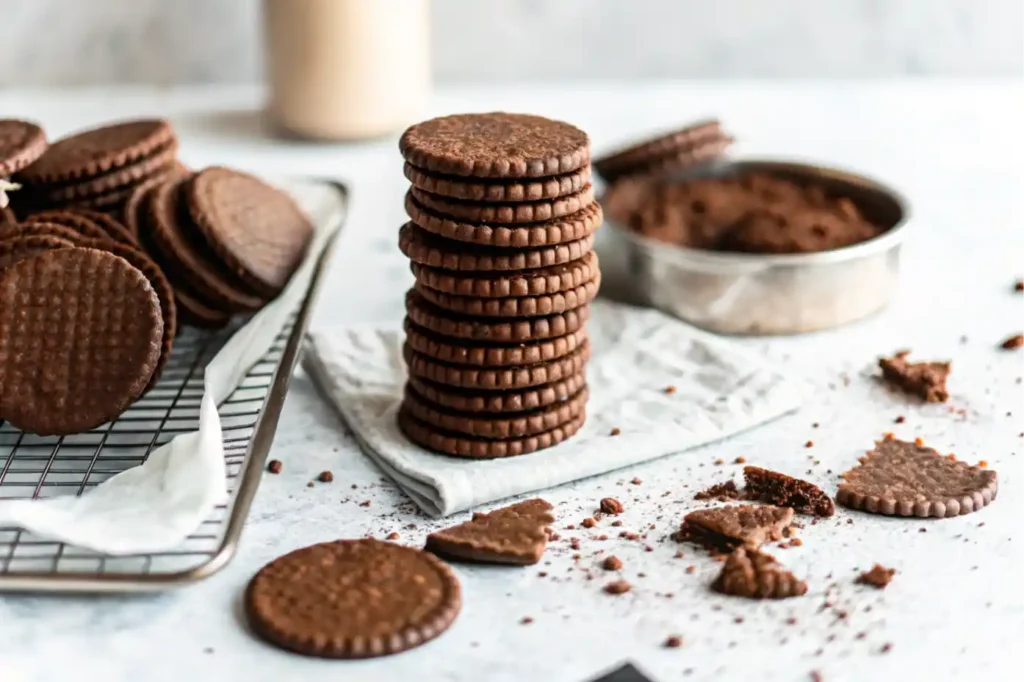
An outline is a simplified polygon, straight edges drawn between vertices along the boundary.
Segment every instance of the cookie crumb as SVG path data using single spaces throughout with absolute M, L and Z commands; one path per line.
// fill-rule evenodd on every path
M 663 645 L 666 648 L 678 648 L 682 646 L 683 640 L 681 636 L 677 635 L 669 635 L 666 639 Z
M 688 565 L 685 569 L 686 574 L 692 574 L 695 572 L 696 566 L 691 564 L 692 565 Z
M 611 514 L 616 515 L 621 514 L 624 510 L 623 504 L 615 498 L 608 497 L 600 500 L 599 507 L 601 512 L 605 514 Z
M 630 482 L 631 484 L 636 485 L 640 485 L 643 481 L 638 477 L 634 477 Z
M 400 539 L 400 534 L 397 532 L 393 531 L 388 535 L 386 537 L 387 540 L 396 540 Z
M 878 589 L 884 589 L 891 581 L 896 571 L 893 569 L 885 567 L 879 564 L 875 564 L 872 569 L 863 573 L 856 579 L 855 583 L 869 585 Z
M 737 457 L 734 461 L 734 463 L 739 464 L 743 464 L 747 462 L 746 458 L 741 456 Z
M 895 418 L 894 423 L 901 424 L 905 422 L 905 417 L 901 415 Z
M 283 466 L 281 460 L 274 459 L 269 462 L 267 469 L 269 473 L 274 474 L 279 474 L 282 470 Z
M 804 446 L 806 448 L 810 448 L 814 446 L 814 442 L 811 440 L 807 440 Z
M 823 682 L 824 679 L 819 671 L 811 671 L 810 676 L 811 682 Z
M 786 625 L 794 625 L 798 622 L 797 618 L 793 617 L 790 617 L 785 620 Z
M 607 594 L 616 595 L 620 595 L 630 591 L 632 586 L 624 580 L 617 580 L 605 585 L 603 589 Z
M 615 427 L 610 430 L 609 435 L 612 436 L 617 436 L 621 434 L 621 430 L 619 427 Z
M 1024 292 L 1024 279 L 1017 279 L 1014 283 L 1014 292 Z
M 315 485 L 313 481 L 309 481 L 307 484 L 307 488 L 313 488 Z
M 677 389 L 676 386 L 672 385 L 668 385 L 663 389 L 664 393 L 670 395 L 676 393 Z
M 1004 340 L 1001 345 L 1001 348 L 1005 350 L 1015 350 L 1024 347 L 1024 334 L 1016 334 Z
M 360 502 L 359 505 L 361 507 L 367 508 L 371 506 L 371 501 L 369 500 L 365 500 L 367 501 Z
M 520 620 L 520 624 L 526 625 L 530 624 L 534 622 L 534 618 L 527 616 L 525 617 L 524 617 Z
M 881 648 L 880 652 L 884 654 L 890 652 L 894 646 L 890 643 L 885 643 Z
M 601 565 L 604 570 L 612 571 L 622 569 L 623 563 L 618 557 L 611 555 L 604 559 Z
M 333 472 L 329 470 L 325 470 L 318 475 L 317 480 L 323 483 L 328 483 L 333 482 L 334 479 Z
M 724 464 L 724 460 L 719 458 L 714 461 L 714 464 L 719 466 Z
M 725 482 L 713 485 L 706 489 L 695 494 L 694 500 L 709 500 L 713 499 L 720 500 L 728 500 L 739 499 L 742 495 L 733 479 Z

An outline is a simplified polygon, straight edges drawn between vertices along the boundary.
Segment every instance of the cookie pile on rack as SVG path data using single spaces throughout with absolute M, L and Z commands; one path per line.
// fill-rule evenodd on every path
M 584 132 L 564 122 L 523 114 L 489 113 L 446 116 L 411 126 L 400 139 L 400 150 L 406 161 L 404 171 L 411 185 L 404 202 L 410 221 L 400 229 L 399 246 L 410 261 L 417 283 L 407 292 L 404 353 L 409 376 L 397 422 L 409 439 L 429 449 L 456 456 L 484 458 L 520 455 L 555 445 L 576 433 L 584 422 L 587 397 L 585 368 L 591 352 L 585 326 L 600 283 L 599 263 L 591 247 L 603 217 L 590 183 L 590 140 Z
M 301 260 L 313 233 L 309 220 L 288 195 L 247 174 L 216 166 L 192 173 L 177 161 L 178 138 L 166 120 L 139 120 L 121 122 L 74 134 L 48 146 L 42 129 L 34 123 L 0 119 L 0 192 L 8 191 L 11 206 L 0 214 L 0 418 L 24 431 L 45 435 L 66 435 L 94 428 L 116 418 L 156 383 L 171 354 L 180 325 L 225 326 L 234 314 L 256 311 L 281 292 Z

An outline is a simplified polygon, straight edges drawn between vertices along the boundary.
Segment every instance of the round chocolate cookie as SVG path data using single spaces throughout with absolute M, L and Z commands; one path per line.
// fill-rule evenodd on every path
M 120 257 L 94 249 L 64 248 L 47 251 L 0 270 L 0 415 L 18 429 L 42 435 L 61 435 L 83 432 L 118 417 L 146 388 L 160 359 L 163 322 L 158 296 L 144 275 Z
M 32 257 L 46 251 L 62 248 L 69 248 L 76 245 L 73 241 L 49 234 L 30 234 L 13 236 L 0 240 L 0 270 L 10 266 L 19 261 Z
M 555 199 L 516 203 L 484 203 L 457 200 L 425 192 L 413 186 L 409 191 L 413 199 L 419 206 L 421 211 L 431 212 L 437 217 L 446 218 L 475 223 L 522 224 L 550 221 L 577 213 L 594 202 L 593 185 L 587 184 L 579 191 L 569 195 Z
M 431 404 L 428 400 L 416 393 L 415 389 L 407 385 L 401 409 L 424 424 L 447 432 L 481 438 L 503 440 L 538 435 L 571 422 L 584 414 L 588 395 L 586 388 L 565 400 L 530 412 L 515 414 L 478 414 L 450 411 Z
M 674 161 L 681 161 L 689 157 L 704 157 L 709 149 L 716 149 L 716 155 L 733 140 L 723 132 L 719 120 L 707 120 L 645 140 L 594 160 L 594 169 L 607 180 L 611 181 L 625 175 L 642 174 L 646 171 L 657 170 Z
M 26 121 L 14 119 L 0 119 L 0 178 L 5 178 L 19 171 L 35 162 L 45 151 L 47 147 L 47 141 L 43 129 L 36 124 Z
M 421 206 L 410 192 L 405 196 L 405 209 L 407 214 L 416 225 L 442 238 L 486 246 L 523 248 L 555 245 L 580 240 L 593 234 L 603 221 L 603 213 L 600 204 L 592 202 L 576 213 L 541 223 L 517 226 L 498 225 L 464 222 L 436 215 Z
M 410 222 L 405 224 L 399 231 L 399 248 L 411 261 L 431 267 L 462 271 L 516 271 L 555 266 L 580 259 L 593 249 L 594 234 L 578 240 L 557 245 L 518 249 L 498 248 L 468 244 L 439 237 Z
M 398 412 L 398 426 L 409 439 L 427 449 L 454 456 L 481 459 L 517 456 L 530 453 L 556 445 L 575 434 L 585 423 L 585 414 L 569 422 L 546 432 L 535 435 L 503 440 L 482 439 L 444 431 L 431 426 L 421 421 L 403 409 Z
M 586 385 L 585 373 L 580 373 L 559 381 L 544 385 L 515 391 L 485 391 L 456 388 L 435 383 L 412 376 L 408 376 L 408 383 L 421 395 L 434 404 L 457 411 L 477 413 L 491 413 L 522 412 L 539 409 L 564 400 L 575 394 Z
M 31 214 L 26 220 L 47 222 L 64 226 L 81 233 L 83 237 L 105 241 L 115 241 L 128 246 L 138 247 L 138 243 L 125 227 L 109 216 L 105 214 L 85 209 L 70 209 L 46 211 Z
M 31 235 L 52 236 L 59 237 L 77 243 L 82 238 L 82 234 L 68 227 L 53 223 L 29 221 L 31 222 L 0 224 L 0 240 Z
M 203 329 L 219 329 L 224 327 L 231 321 L 231 314 L 211 308 L 189 292 L 181 288 L 175 288 L 174 294 L 176 305 L 179 315 L 179 323 Z
M 187 185 L 185 192 L 189 215 L 216 255 L 247 287 L 264 298 L 271 298 L 280 293 L 299 264 L 312 238 L 313 229 L 309 220 L 292 198 L 286 193 L 265 183 L 254 176 L 222 167 L 211 167 L 197 173 Z
M 197 233 L 193 225 L 184 223 L 187 219 L 182 209 L 180 193 L 184 180 L 176 180 L 159 186 L 151 193 L 146 207 L 148 224 L 151 229 L 144 240 L 147 245 L 152 244 L 155 250 L 154 256 L 177 289 L 184 283 L 210 308 L 229 313 L 249 312 L 261 308 L 264 303 L 262 298 L 244 291 L 240 282 L 229 281 L 223 267 L 208 246 Z
M 583 286 L 597 277 L 599 270 L 597 254 L 592 251 L 579 260 L 563 265 L 519 272 L 477 273 L 463 273 L 427 267 L 417 263 L 411 263 L 411 269 L 418 282 L 433 290 L 459 296 L 471 296 L 481 298 L 499 298 L 541 296 L 564 292 Z
M 533 364 L 558 359 L 575 351 L 587 338 L 585 330 L 578 330 L 565 336 L 524 343 L 497 343 L 482 341 L 467 341 L 443 337 L 418 326 L 407 317 L 405 323 L 406 341 L 412 349 L 424 355 L 445 363 L 483 367 L 502 367 Z
M 462 177 L 431 173 L 406 162 L 403 173 L 413 186 L 429 193 L 455 199 L 483 202 L 512 202 L 537 201 L 562 197 L 578 192 L 590 182 L 590 172 L 588 167 L 567 174 L 543 178 L 506 180 L 496 179 L 476 181 Z
M 505 320 L 495 319 L 481 319 L 464 316 L 439 308 L 422 297 L 414 288 L 406 293 L 406 308 L 409 319 L 419 326 L 442 336 L 491 342 L 529 342 L 565 336 L 581 329 L 589 318 L 590 308 L 586 306 L 562 313 L 538 318 L 526 318 Z
M 171 126 L 164 120 L 137 120 L 112 124 L 84 131 L 64 138 L 52 144 L 36 162 L 18 174 L 19 181 L 29 185 L 44 184 L 70 183 L 85 178 L 92 178 L 135 163 L 174 143 L 175 137 Z
M 597 296 L 601 280 L 598 270 L 589 281 L 580 286 L 561 292 L 545 295 L 510 298 L 483 298 L 453 295 L 433 289 L 420 282 L 416 283 L 415 288 L 423 298 L 438 307 L 458 314 L 475 317 L 501 317 L 506 318 L 546 316 L 565 312 L 579 308 L 588 304 Z
M 461 588 L 450 567 L 431 553 L 371 538 L 323 543 L 296 550 L 270 562 L 253 577 L 245 593 L 245 612 L 255 633 L 272 644 L 303 655 L 331 658 L 354 659 L 394 654 L 420 645 L 440 635 L 453 623 L 461 608 Z
M 152 178 L 164 175 L 175 161 L 178 149 L 175 141 L 157 150 L 153 154 L 127 166 L 119 167 L 95 177 L 81 179 L 70 184 L 46 185 L 33 186 L 34 202 L 41 205 L 53 206 L 73 205 L 78 202 L 101 198 L 115 192 L 132 191 L 135 186 Z
M 414 166 L 429 171 L 460 176 L 504 178 L 557 176 L 586 167 L 590 160 L 588 135 L 575 127 L 566 123 L 532 115 L 493 112 L 476 114 L 458 114 L 433 119 L 410 126 L 400 138 L 399 147 L 404 158 Z
M 403 348 L 403 353 L 410 375 L 433 382 L 456 387 L 481 390 L 518 390 L 559 381 L 582 372 L 590 356 L 589 341 L 584 341 L 575 351 L 559 359 L 535 364 L 500 368 L 481 368 L 443 363 L 415 351 L 407 344 Z

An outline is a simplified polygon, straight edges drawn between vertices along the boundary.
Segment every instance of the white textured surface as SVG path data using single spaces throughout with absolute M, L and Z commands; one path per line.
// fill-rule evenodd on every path
M 592 355 L 587 370 L 586 423 L 571 439 L 529 456 L 476 461 L 437 455 L 412 444 L 399 430 L 396 418 L 405 387 L 406 369 L 402 354 L 404 335 L 391 324 L 385 327 L 341 326 L 312 331 L 303 366 L 379 464 L 423 510 L 432 515 L 447 516 L 455 512 L 476 509 L 488 503 L 617 470 L 726 438 L 795 410 L 806 396 L 802 380 L 785 377 L 774 367 L 733 344 L 653 310 L 602 300 L 593 302 L 587 328 Z
M 526 81 L 531 79 L 673 77 L 849 77 L 935 74 L 972 76 L 1024 74 L 1024 4 L 1017 0 L 719 0 L 433 0 L 435 70 L 441 80 Z M 0 85 L 36 86 L 122 82 L 163 83 L 212 82 L 254 82 L 259 78 L 261 57 L 260 2 L 256 0 L 25 0 L 4 3 L 0 32 Z
M 445 92 L 436 103 L 437 112 L 505 107 L 565 117 L 590 131 L 598 149 L 646 130 L 713 113 L 721 115 L 742 140 L 737 153 L 810 156 L 871 173 L 896 184 L 913 202 L 914 216 L 899 295 L 886 313 L 837 331 L 791 338 L 741 340 L 742 345 L 816 381 L 816 398 L 800 412 L 729 441 L 547 492 L 563 527 L 590 514 L 599 498 L 612 494 L 625 502 L 624 530 L 646 530 L 651 548 L 618 539 L 605 522 L 591 531 L 563 530 L 540 566 L 528 570 L 459 566 L 466 606 L 450 632 L 426 647 L 389 659 L 351 663 L 305 660 L 252 641 L 238 617 L 244 583 L 261 564 L 288 549 L 335 537 L 400 532 L 404 542 L 419 543 L 434 523 L 421 516 L 362 457 L 330 408 L 301 374 L 293 383 L 272 454 L 285 463 L 282 475 L 264 477 L 236 560 L 202 584 L 160 596 L 118 599 L 9 597 L 0 599 L 0 680 L 245 680 L 249 682 L 419 679 L 578 682 L 621 659 L 632 658 L 659 680 L 807 680 L 809 670 L 822 670 L 825 681 L 1011 679 L 1024 630 L 1022 460 L 1024 354 L 998 351 L 996 343 L 1024 326 L 1024 297 L 1010 293 L 1013 278 L 1022 276 L 1023 94 L 1019 85 L 891 82 L 882 84 L 562 86 Z M 777 554 L 812 586 L 807 598 L 758 605 L 714 596 L 706 590 L 718 566 L 684 546 L 684 559 L 673 559 L 677 546 L 668 539 L 696 489 L 736 473 L 735 458 L 800 474 L 834 491 L 834 477 L 886 430 L 925 440 L 970 461 L 985 459 L 1001 476 L 1000 497 L 974 516 L 931 522 L 876 518 L 846 512 L 802 531 L 804 545 Z M 80 92 L 73 95 L 0 93 L 0 111 L 41 119 L 55 133 L 117 115 L 160 112 L 174 118 L 183 136 L 183 159 L 194 166 L 219 161 L 270 173 L 336 174 L 354 185 L 351 213 L 314 324 L 396 321 L 411 277 L 395 245 L 404 181 L 394 140 L 349 147 L 276 142 L 263 137 L 254 113 L 257 93 L 222 88 L 208 91 Z M 870 379 L 876 355 L 909 345 L 922 357 L 953 359 L 952 405 L 965 411 L 913 405 L 881 389 Z M 588 582 L 579 568 L 592 568 L 603 551 L 620 555 L 635 590 L 618 598 L 602 594 L 603 574 Z M 852 586 L 855 573 L 878 560 L 901 571 L 885 593 Z M 834 600 L 849 618 L 820 610 L 829 583 L 838 583 Z M 684 648 L 667 651 L 659 646 L 669 632 L 685 636 Z M 584 539 L 576 571 L 567 541 L 573 534 Z M 334 484 L 305 485 L 323 469 L 334 470 Z

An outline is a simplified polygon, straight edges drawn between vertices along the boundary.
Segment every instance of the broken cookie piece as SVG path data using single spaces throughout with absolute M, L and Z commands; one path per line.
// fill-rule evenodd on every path
M 746 466 L 743 471 L 746 487 L 746 495 L 748 499 L 755 499 L 782 507 L 790 507 L 800 513 L 824 517 L 832 516 L 836 511 L 832 499 L 819 488 L 811 483 L 777 472 L 754 466 Z
M 998 489 L 998 478 L 996 472 L 941 455 L 933 448 L 892 438 L 876 442 L 876 447 L 860 459 L 860 464 L 843 474 L 836 498 L 838 503 L 849 508 L 887 515 L 925 517 L 951 517 L 976 511 L 990 503 L 996 496 Z
M 898 351 L 892 358 L 880 358 L 879 363 L 885 381 L 905 392 L 919 397 L 926 402 L 945 402 L 949 396 L 945 383 L 951 370 L 951 362 L 923 362 L 913 363 L 906 361 L 910 351 Z
M 762 552 L 741 547 L 737 549 L 727 557 L 720 573 L 712 585 L 712 589 L 723 594 L 754 599 L 784 599 L 805 594 L 808 588 L 806 582 L 798 579 L 771 556 Z
M 863 573 L 856 579 L 856 583 L 869 585 L 878 589 L 884 589 L 892 579 L 895 573 L 895 569 L 887 568 L 879 564 L 875 564 L 871 570 Z
M 427 539 L 425 549 L 442 557 L 489 563 L 521 565 L 532 565 L 539 561 L 545 550 L 548 539 L 547 527 L 554 522 L 551 505 L 543 499 L 535 498 L 487 513 L 475 513 L 470 521 L 430 534 Z
M 715 484 L 695 494 L 694 500 L 733 500 L 740 499 L 744 496 L 733 480 L 729 480 L 722 483 Z
M 780 539 L 783 535 L 783 530 L 791 524 L 794 514 L 793 509 L 764 505 L 728 505 L 720 507 L 698 510 L 687 514 L 677 535 L 677 539 L 694 542 L 715 550 L 730 550 L 739 546 L 756 549 L 766 542 Z

